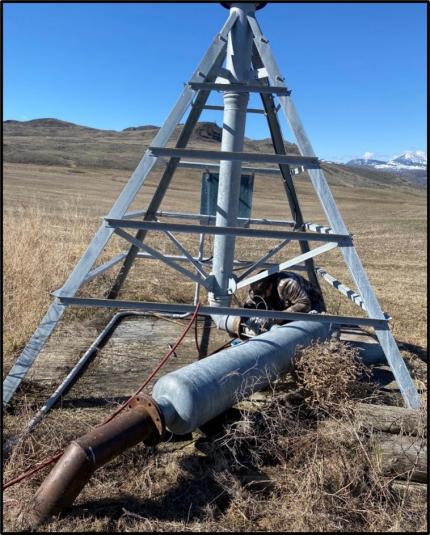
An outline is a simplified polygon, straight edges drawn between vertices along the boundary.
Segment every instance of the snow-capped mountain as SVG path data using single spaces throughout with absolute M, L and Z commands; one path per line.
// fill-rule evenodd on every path
M 427 155 L 422 151 L 408 151 L 389 160 L 385 161 L 372 158 L 373 154 L 371 153 L 365 153 L 362 158 L 354 159 L 346 163 L 346 165 L 353 166 L 365 166 L 377 169 L 393 171 L 412 170 L 427 170 Z
M 373 158 L 368 158 L 362 157 L 364 158 L 360 158 L 354 159 L 346 163 L 348 164 L 345 165 L 358 166 L 370 166 L 372 167 L 378 165 L 387 163 L 382 160 L 372 159 Z
M 426 154 L 422 151 L 417 151 L 413 152 L 407 152 L 387 162 L 389 165 L 406 166 L 409 168 L 412 166 L 418 169 L 427 168 L 427 158 Z

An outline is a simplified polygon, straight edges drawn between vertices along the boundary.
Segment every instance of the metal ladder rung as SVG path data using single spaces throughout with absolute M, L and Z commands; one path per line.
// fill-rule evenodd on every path
M 244 92 L 248 93 L 250 92 L 272 94 L 287 96 L 291 95 L 291 90 L 285 87 L 277 86 L 265 86 L 257 84 L 241 84 L 237 83 L 225 84 L 218 83 L 198 82 L 189 82 L 188 85 L 193 90 L 207 90 L 227 91 Z
M 176 223 L 165 223 L 157 221 L 138 221 L 131 219 L 117 219 L 106 217 L 104 219 L 111 228 L 120 229 L 140 229 L 158 231 L 169 231 L 182 233 L 185 232 L 200 234 L 202 233 L 216 235 L 230 235 L 259 238 L 287 239 L 302 241 L 315 241 L 320 242 L 335 243 L 348 246 L 352 244 L 351 236 L 347 234 L 332 234 L 328 235 L 308 232 L 250 228 L 192 224 Z
M 234 160 L 254 162 L 285 164 L 299 166 L 309 169 L 319 169 L 320 167 L 318 158 L 278 154 L 256 153 L 233 152 L 221 151 L 198 150 L 177 148 L 163 148 L 150 146 L 148 149 L 154 156 L 166 156 L 174 158 L 208 159 L 211 160 Z
M 265 110 L 257 108 L 249 108 L 245 111 L 248 113 L 261 114 L 265 115 L 266 114 Z M 208 105 L 203 107 L 203 109 L 210 110 L 224 111 L 224 106 Z

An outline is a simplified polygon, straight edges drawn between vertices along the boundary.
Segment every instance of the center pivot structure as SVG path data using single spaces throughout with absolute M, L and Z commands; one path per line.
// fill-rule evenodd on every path
M 319 160 L 316 156 L 270 46 L 256 19 L 256 12 L 266 3 L 227 3 L 228 17 L 181 93 L 175 105 L 96 233 L 87 249 L 62 287 L 53 292 L 54 301 L 4 381 L 3 404 L 7 405 L 69 306 L 96 307 L 186 315 L 195 312 L 195 304 L 146 302 L 122 299 L 120 292 L 134 262 L 158 260 L 207 290 L 210 304 L 200 306 L 198 313 L 212 319 L 218 327 L 236 336 L 244 318 L 275 320 L 279 323 L 303 321 L 311 328 L 312 324 L 368 326 L 373 327 L 384 354 L 400 387 L 406 406 L 416 409 L 420 403 L 417 391 L 403 360 L 389 326 L 389 316 L 382 310 L 356 251 L 353 240 L 334 200 Z M 361 316 L 332 315 L 323 309 L 321 313 L 309 314 L 280 310 L 261 310 L 231 307 L 232 294 L 283 270 L 305 272 L 310 283 L 319 290 L 321 280 L 336 289 L 361 310 Z M 161 211 L 161 206 L 178 167 L 214 171 L 219 173 L 216 213 L 188 213 Z M 275 177 L 281 180 L 293 220 L 256 219 L 239 217 L 241 172 L 263 175 L 267 183 Z M 202 112 L 208 109 L 223 112 L 221 151 L 186 148 Z M 299 171 L 306 171 L 329 225 L 304 220 L 295 189 L 293 177 Z M 260 114 L 267 122 L 274 150 L 270 153 L 244 152 L 244 136 L 247 113 Z M 314 259 L 333 249 L 340 252 L 356 287 L 352 290 L 321 267 L 314 264 Z M 235 259 L 235 237 L 279 240 L 278 244 L 258 259 Z M 179 240 L 179 233 L 215 235 L 212 268 L 209 273 L 211 258 L 204 259 L 202 246 L 196 255 Z M 119 264 L 120 268 L 107 298 L 85 297 L 86 284 Z M 156 164 L 164 166 L 153 195 L 145 210 L 128 211 Z M 145 242 L 147 233 L 162 232 L 177 248 L 179 255 L 168 254 Z M 287 154 L 278 116 L 283 111 L 300 154 Z M 121 238 L 128 248 L 104 263 L 99 260 L 113 235 Z M 272 259 L 291 242 L 299 244 L 300 254 L 293 253 L 281 263 Z M 207 104 L 211 91 L 223 92 L 224 106 L 216 106 Z M 250 92 L 260 95 L 262 107 L 253 109 L 248 106 Z M 181 132 L 173 147 L 166 147 L 188 110 Z
M 141 259 L 158 259 L 209 290 L 209 306 L 201 306 L 197 312 L 213 319 L 218 326 L 234 333 L 237 319 L 257 316 L 289 323 L 273 327 L 264 333 L 167 374 L 155 384 L 151 397 L 139 396 L 128 404 L 128 410 L 71 444 L 40 488 L 30 504 L 30 523 L 33 528 L 41 521 L 71 505 L 95 470 L 126 449 L 142 441 L 153 444 L 163 439 L 166 430 L 179 434 L 188 433 L 212 419 L 252 392 L 267 387 L 272 381 L 291 368 L 296 349 L 329 337 L 332 324 L 365 325 L 373 327 L 408 407 L 418 408 L 420 399 L 389 328 L 387 315 L 381 309 L 355 249 L 353 241 L 337 207 L 319 162 L 311 146 L 269 45 L 256 20 L 255 13 L 264 3 L 230 3 L 227 21 L 212 43 L 174 107 L 79 262 L 61 289 L 54 292 L 55 300 L 4 382 L 4 404 L 8 402 L 68 306 L 110 307 L 166 313 L 188 313 L 196 310 L 193 305 L 119 300 L 117 296 L 133 262 Z M 340 316 L 322 313 L 308 314 L 275 310 L 260 310 L 230 307 L 233 291 L 287 268 L 307 272 L 310 281 L 317 285 L 316 273 L 366 313 L 368 317 Z M 238 215 L 242 162 L 273 163 L 279 167 L 246 167 L 246 172 L 281 176 L 294 221 L 252 220 L 246 222 L 293 228 L 288 230 L 244 228 Z M 219 170 L 219 181 L 215 225 L 203 224 L 209 215 L 159 211 L 177 166 Z M 185 148 L 203 109 L 218 109 L 224 112 L 221 151 L 193 150 Z M 292 178 L 293 167 L 306 169 L 330 226 L 303 221 Z M 243 153 L 246 113 L 262 113 L 267 120 L 274 148 L 271 154 Z M 173 233 L 215 234 L 212 274 L 205 271 L 207 263 L 192 255 Z M 312 262 L 315 257 L 335 248 L 339 249 L 357 287 L 355 292 Z M 279 239 L 280 243 L 258 260 L 237 261 L 234 254 L 236 236 Z M 121 262 L 122 266 L 107 300 L 75 296 L 87 282 Z M 165 156 L 165 170 L 146 210 L 128 213 L 129 207 L 157 161 Z M 149 231 L 164 232 L 180 251 L 180 256 L 166 255 L 143 242 Z M 130 243 L 128 250 L 101 265 L 93 266 L 114 233 Z M 300 155 L 287 155 L 277 116 L 281 108 L 296 139 Z M 267 262 L 273 255 L 294 239 L 300 243 L 301 253 L 280 263 Z M 190 111 L 174 149 L 165 147 L 189 106 Z M 206 105 L 211 90 L 224 91 L 224 107 Z M 263 109 L 248 109 L 249 92 L 260 93 Z M 162 217 L 196 220 L 201 224 L 164 223 Z M 197 161 L 188 162 L 185 158 L 214 160 L 220 164 Z M 244 270 L 239 276 L 233 276 L 233 267 Z M 184 268 L 180 262 L 188 262 L 195 271 Z M 311 250 L 308 242 L 318 242 Z M 275 106 L 273 95 L 280 99 Z

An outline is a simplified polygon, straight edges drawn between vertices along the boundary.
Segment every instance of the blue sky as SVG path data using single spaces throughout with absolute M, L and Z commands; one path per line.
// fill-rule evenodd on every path
M 36 3 L 32 4 L 4 4 L 4 119 L 26 120 L 43 117 L 53 117 L 93 127 L 118 130 L 131 126 L 162 123 L 211 41 L 226 19 L 227 11 L 218 4 L 104 3 Z M 271 45 L 316 152 L 321 158 L 344 161 L 370 151 L 381 157 L 390 157 L 408 150 L 426 150 L 426 118 L 426 3 L 383 3 L 319 4 L 285 3 L 271 4 L 258 12 L 259 22 Z M 269 136 L 264 116 L 249 116 L 246 135 L 257 139 Z M 207 111 L 201 118 L 222 124 L 222 112 Z M 292 136 L 282 121 L 285 137 L 291 140 Z M 214 94 L 211 103 L 221 103 L 220 95 Z M 259 105 L 254 95 L 252 105 Z

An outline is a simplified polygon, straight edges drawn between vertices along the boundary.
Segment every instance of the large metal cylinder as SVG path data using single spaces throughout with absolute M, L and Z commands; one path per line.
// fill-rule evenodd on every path
M 190 432 L 223 412 L 253 391 L 260 390 L 291 367 L 292 361 L 298 346 L 306 346 L 314 341 L 327 339 L 331 330 L 331 325 L 326 323 L 298 321 L 286 325 L 273 327 L 270 331 L 243 343 L 222 351 L 163 376 L 155 385 L 152 394 L 162 413 L 167 428 L 175 434 L 184 434 Z
M 248 83 L 251 65 L 252 45 L 252 35 L 247 19 L 248 14 L 255 12 L 256 3 L 230 3 L 230 10 L 237 12 L 238 18 L 228 37 L 226 68 L 231 74 L 231 81 L 235 83 Z M 237 226 L 239 203 L 241 171 L 241 162 L 221 160 L 220 164 L 216 222 L 216 226 Z M 231 152 L 242 152 L 244 141 L 246 113 L 249 97 L 248 93 L 228 91 L 224 93 L 224 111 L 221 150 Z M 213 295 L 211 301 L 214 306 L 229 306 L 231 298 L 229 291 L 229 279 L 231 278 L 234 259 L 235 236 L 228 236 L 216 235 L 214 242 L 214 254 L 213 271 L 215 279 Z

